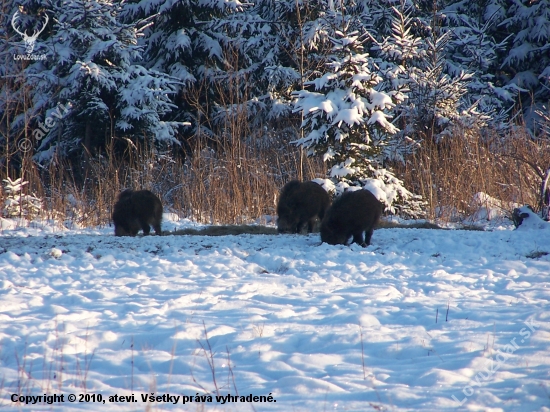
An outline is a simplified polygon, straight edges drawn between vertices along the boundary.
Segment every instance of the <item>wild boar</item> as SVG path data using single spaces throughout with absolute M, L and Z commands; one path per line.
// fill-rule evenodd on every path
M 162 204 L 158 197 L 148 190 L 143 190 L 135 191 L 128 189 L 119 194 L 112 217 L 115 228 L 115 236 L 136 236 L 141 228 L 145 236 L 150 233 L 150 226 L 152 225 L 157 235 L 161 235 L 161 226 L 163 209 Z
M 277 208 L 278 219 L 277 223 L 279 233 L 300 233 L 307 222 L 308 233 L 312 232 L 316 217 L 322 220 L 326 210 L 330 204 L 330 198 L 327 192 L 319 185 L 311 181 L 305 182 L 301 182 L 294 180 L 289 182 L 282 188 Z
M 321 241 L 332 245 L 341 244 L 346 245 L 350 237 L 353 237 L 353 242 L 365 247 L 369 245 L 373 233 L 374 227 L 378 221 L 383 211 L 383 205 L 369 190 L 363 189 L 361 190 L 345 192 L 336 199 L 327 211 L 321 225 Z

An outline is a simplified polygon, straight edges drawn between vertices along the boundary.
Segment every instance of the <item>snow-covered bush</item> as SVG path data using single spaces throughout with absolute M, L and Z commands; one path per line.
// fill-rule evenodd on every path
M 489 221 L 498 218 L 509 216 L 510 206 L 517 207 L 518 205 L 514 203 L 514 204 L 497 199 L 483 192 L 479 192 L 474 194 L 471 205 L 475 210 L 474 214 L 466 219 L 466 221 L 476 222 L 481 220 L 485 220 Z

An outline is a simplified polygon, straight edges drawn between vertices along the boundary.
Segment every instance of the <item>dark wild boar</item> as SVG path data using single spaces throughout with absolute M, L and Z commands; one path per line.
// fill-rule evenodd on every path
M 128 189 L 119 194 L 117 202 L 114 206 L 114 211 L 112 217 L 114 223 L 116 236 L 136 236 L 141 228 L 145 236 L 150 233 L 150 226 L 152 225 L 157 235 L 161 235 L 161 225 L 163 209 L 161 202 L 158 197 L 148 190 L 135 191 Z
M 300 233 L 307 222 L 308 233 L 312 232 L 316 216 L 322 221 L 326 210 L 329 206 L 330 200 L 328 193 L 319 185 L 313 182 L 300 182 L 295 180 L 289 182 L 282 188 L 277 208 L 278 219 L 277 224 L 279 233 Z
M 332 245 L 341 244 L 346 245 L 350 237 L 353 237 L 353 242 L 365 247 L 369 245 L 373 233 L 374 227 L 378 221 L 383 211 L 383 205 L 370 191 L 363 189 L 364 190 L 350 191 L 346 192 L 336 198 L 332 205 L 328 210 L 321 224 L 321 241 Z M 363 240 L 363 233 L 365 233 L 365 237 Z

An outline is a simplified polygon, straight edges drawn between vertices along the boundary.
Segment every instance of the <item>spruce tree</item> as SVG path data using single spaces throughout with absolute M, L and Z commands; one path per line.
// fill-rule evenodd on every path
M 366 186 L 375 191 L 390 211 L 400 210 L 417 216 L 420 212 L 418 203 L 391 172 L 384 168 L 385 150 L 392 137 L 398 130 L 389 120 L 389 111 L 405 97 L 396 90 L 385 91 L 379 89 L 383 79 L 379 74 L 373 60 L 365 50 L 363 45 L 367 36 L 366 32 L 353 29 L 353 16 L 337 11 L 332 11 L 326 15 L 332 23 L 333 30 L 329 35 L 332 45 L 332 52 L 324 74 L 305 83 L 305 89 L 295 93 L 297 99 L 295 110 L 302 112 L 304 117 L 302 125 L 306 136 L 297 140 L 297 144 L 307 149 L 309 155 L 319 155 L 329 166 L 328 175 L 338 193 L 351 186 Z M 396 205 L 400 203 L 407 204 L 404 208 Z M 414 206 L 407 202 L 413 200 Z
M 56 152 L 61 155 L 73 154 L 78 157 L 84 152 L 93 155 L 117 136 L 133 140 L 145 138 L 153 142 L 175 143 L 174 137 L 183 123 L 168 120 L 167 116 L 174 107 L 171 101 L 177 81 L 166 74 L 147 69 L 140 65 L 142 47 L 137 44 L 141 26 L 137 22 L 125 24 L 120 21 L 121 3 L 108 0 L 55 0 L 41 4 L 41 11 L 49 16 L 51 22 L 37 47 L 37 52 L 45 54 L 46 59 L 27 63 L 21 74 L 29 88 L 30 102 L 28 110 L 24 114 L 27 121 L 23 122 L 16 117 L 10 127 L 42 132 L 34 141 L 37 145 L 36 161 L 47 161 Z M 40 124 L 50 117 L 54 120 L 45 128 Z M 59 116 L 51 116 L 59 112 Z

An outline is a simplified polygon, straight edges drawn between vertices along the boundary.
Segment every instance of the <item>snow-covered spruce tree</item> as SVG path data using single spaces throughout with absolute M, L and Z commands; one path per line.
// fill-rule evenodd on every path
M 392 33 L 381 40 L 375 40 L 371 52 L 383 78 L 383 90 L 394 90 L 407 94 L 408 98 L 390 109 L 394 122 L 400 129 L 392 141 L 391 159 L 403 160 L 403 155 L 419 147 L 419 142 L 426 139 L 436 140 L 445 135 L 451 135 L 455 129 L 467 130 L 474 126 L 481 127 L 488 117 L 477 112 L 476 105 L 479 101 L 471 102 L 468 98 L 468 88 L 472 75 L 461 70 L 455 75 L 447 53 L 449 41 L 452 37 L 452 31 L 444 31 L 433 22 L 438 16 L 432 16 L 429 22 L 422 18 L 418 10 L 401 4 L 399 8 L 393 6 Z
M 293 0 L 286 0 L 274 2 L 270 0 L 259 0 L 253 10 L 266 25 L 262 36 L 270 37 L 272 46 L 270 53 L 272 63 L 267 65 L 263 71 L 266 90 L 267 118 L 273 127 L 280 127 L 293 117 L 293 91 L 302 89 L 305 81 L 314 73 L 318 73 L 318 69 L 326 55 L 326 45 L 330 43 L 322 26 L 318 22 L 325 14 L 327 7 L 326 1 L 316 0 L 304 2 L 297 2 Z
M 529 93 L 524 94 L 523 108 L 529 122 L 532 112 L 531 105 L 540 106 L 547 103 L 550 98 L 550 0 L 540 0 L 536 1 L 526 0 L 516 0 L 507 6 L 507 18 L 501 23 L 501 27 L 505 27 L 508 33 L 512 34 L 511 46 L 506 57 L 501 65 L 502 69 L 512 75 L 510 82 L 523 89 L 527 89 Z
M 421 71 L 420 64 L 426 56 L 426 45 L 423 39 L 413 33 L 411 29 L 413 12 L 411 8 L 405 10 L 403 3 L 400 8 L 392 7 L 391 35 L 384 37 L 380 42 L 373 38 L 374 44 L 371 49 L 382 80 L 379 87 L 383 90 L 394 90 L 401 95 L 407 95 L 410 91 L 410 84 L 416 76 Z M 409 137 L 415 133 L 415 124 L 409 120 L 409 108 L 407 104 L 407 99 L 400 99 L 398 104 L 389 110 L 399 130 L 390 141 L 386 151 L 389 158 L 393 160 L 404 161 L 404 156 L 411 153 L 418 148 L 419 144 Z
M 256 98 L 257 72 L 258 57 L 267 55 L 270 47 L 255 41 L 260 25 L 253 14 L 244 14 L 249 4 L 237 0 L 224 2 L 207 0 L 172 2 L 161 0 L 143 0 L 126 4 L 124 12 L 125 22 L 152 16 L 152 25 L 144 31 L 145 36 L 139 41 L 145 48 L 146 67 L 161 71 L 177 78 L 181 83 L 179 91 L 177 118 L 191 122 L 193 127 L 186 129 L 187 137 L 199 135 L 216 141 L 223 134 L 226 120 L 239 111 L 249 111 L 253 114 L 261 104 Z
M 277 38 L 273 34 L 270 26 L 251 10 L 247 10 L 240 13 L 232 13 L 210 25 L 212 32 L 217 33 L 216 38 L 220 45 L 221 51 L 221 60 L 207 66 L 205 64 L 204 80 L 212 86 L 212 91 L 216 96 L 210 100 L 211 113 L 214 127 L 219 135 L 228 134 L 225 138 L 248 138 L 254 130 L 265 124 L 267 119 L 274 117 L 270 115 L 272 100 L 268 92 L 269 86 L 269 76 L 265 69 L 276 64 Z
M 23 152 L 17 148 L 26 138 L 28 142 L 34 142 L 32 134 L 33 129 L 30 125 L 35 125 L 48 104 L 51 94 L 37 92 L 38 87 L 36 81 L 45 67 L 42 60 L 31 60 L 21 59 L 20 56 L 26 55 L 26 43 L 12 25 L 12 19 L 18 32 L 34 33 L 38 30 L 42 30 L 34 43 L 33 56 L 42 56 L 47 52 L 47 45 L 45 41 L 49 34 L 52 23 L 51 17 L 45 27 L 46 17 L 49 13 L 48 6 L 39 1 L 29 0 L 18 2 L 7 1 L 2 3 L 2 8 L 0 30 L 0 36 L 3 40 L 0 44 L 0 111 L 0 163 L 3 169 L 9 171 L 12 166 L 16 169 L 21 168 Z
M 473 74 L 462 71 L 456 75 L 449 73 L 446 51 L 452 34 L 451 30 L 445 32 L 435 29 L 430 37 L 425 39 L 426 53 L 416 70 L 410 72 L 411 79 L 409 97 L 404 115 L 413 126 L 416 134 L 415 140 L 428 139 L 438 141 L 444 136 L 451 136 L 456 130 L 461 134 L 466 133 L 470 130 L 485 126 L 489 116 L 478 112 L 477 107 L 478 102 L 470 102 L 464 98 L 468 92 L 468 86 Z
M 363 43 L 366 33 L 350 30 L 351 21 L 350 16 L 337 12 L 331 12 L 326 16 L 330 21 L 339 23 L 339 30 L 335 28 L 330 37 L 333 44 L 332 54 L 326 66 L 327 70 L 322 76 L 305 83 L 306 89 L 296 92 L 295 110 L 303 113 L 304 119 L 302 125 L 306 135 L 295 143 L 307 149 L 308 155 L 320 155 L 329 166 L 328 176 L 335 185 L 335 191 L 340 192 L 351 186 L 367 186 L 383 201 L 390 212 L 405 214 L 415 218 L 422 214 L 421 205 L 417 198 L 404 188 L 399 180 L 389 171 L 383 168 L 384 150 L 397 128 L 388 120 L 388 111 L 405 97 L 397 91 L 384 92 L 376 89 L 383 79 L 378 74 L 371 58 L 364 50 Z
M 169 74 L 178 80 L 177 91 L 175 102 L 178 106 L 173 113 L 176 119 L 190 122 L 192 126 L 183 130 L 183 134 L 197 134 L 202 128 L 203 121 L 200 99 L 194 99 L 195 107 L 189 104 L 185 96 L 189 96 L 195 86 L 200 84 L 196 76 L 200 66 L 210 54 L 204 55 L 197 51 L 197 45 L 210 45 L 209 36 L 201 36 L 205 24 L 211 17 L 219 15 L 217 6 L 207 1 L 189 1 L 167 2 L 163 0 L 133 0 L 125 3 L 121 14 L 123 22 L 130 24 L 136 21 L 148 20 L 152 23 L 143 30 L 143 36 L 138 39 L 138 44 L 143 47 L 143 64 L 146 68 Z M 185 137 L 179 142 L 186 146 L 185 150 L 189 151 Z M 212 47 L 210 55 L 216 55 L 217 47 Z M 212 134 L 207 129 L 204 134 Z M 224 8 L 221 3 L 219 7 Z
M 259 1 L 255 10 L 265 23 L 270 23 L 270 32 L 266 33 L 274 39 L 272 52 L 274 57 L 272 66 L 267 66 L 265 71 L 268 76 L 268 92 L 271 99 L 275 101 L 270 112 L 270 116 L 291 115 L 288 111 L 292 110 L 294 97 L 291 92 L 303 89 L 306 82 L 325 73 L 327 61 L 330 57 L 333 45 L 330 36 L 338 22 L 331 22 L 335 7 L 335 2 L 330 0 L 315 0 L 303 2 L 297 2 L 293 0 L 284 0 L 276 2 L 269 0 Z M 345 0 L 338 3 L 338 6 L 344 10 L 355 30 L 363 30 L 372 21 L 367 4 L 363 1 Z
M 31 63 L 25 70 L 26 79 L 32 89 L 32 113 L 38 113 L 30 124 L 31 130 L 38 130 L 42 121 L 58 108 L 59 104 L 71 109 L 63 113 L 63 117 L 45 129 L 41 128 L 39 152 L 35 158 L 39 161 L 48 161 L 55 150 L 62 155 L 82 153 L 82 149 L 91 154 L 117 136 L 133 139 L 147 138 L 153 141 L 171 142 L 181 123 L 164 119 L 173 107 L 169 97 L 175 92 L 176 81 L 165 74 L 146 69 L 136 63 L 140 59 L 141 47 L 136 44 L 140 31 L 137 23 L 124 24 L 119 21 L 120 3 L 107 0 L 55 0 L 46 3 L 45 10 L 53 22 L 48 38 L 42 42 L 47 59 Z
M 507 82 L 500 66 L 506 52 L 506 48 L 511 35 L 503 35 L 504 31 L 500 25 L 503 21 L 506 14 L 505 3 L 501 4 L 494 0 L 475 2 L 453 2 L 442 10 L 442 14 L 446 16 L 447 25 L 453 34 L 449 42 L 447 57 L 449 73 L 456 76 L 460 76 L 461 71 L 470 71 L 473 75 L 468 85 L 468 92 L 464 97 L 471 105 L 476 101 L 479 112 L 489 114 L 488 124 L 499 129 L 506 126 L 510 117 L 510 112 L 516 100 L 518 93 L 517 85 Z
M 107 136 L 143 137 L 159 142 L 176 143 L 174 136 L 182 123 L 166 120 L 166 116 L 174 107 L 169 98 L 176 92 L 177 80 L 161 72 L 146 68 L 137 63 L 141 58 L 142 48 L 136 43 L 141 32 L 137 22 L 127 24 L 120 22 L 120 16 L 122 3 L 105 0 L 73 0 L 61 2 L 62 10 L 58 10 L 58 29 L 56 34 L 62 41 L 62 46 L 67 54 L 58 53 L 65 58 L 62 65 L 68 69 L 65 86 L 60 93 L 60 97 L 73 103 L 71 122 L 67 132 L 83 137 L 84 145 L 88 150 L 94 146 L 93 138 L 100 139 L 94 144 L 101 144 Z

